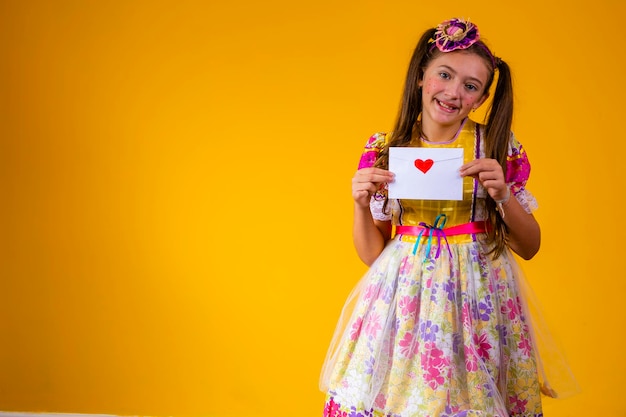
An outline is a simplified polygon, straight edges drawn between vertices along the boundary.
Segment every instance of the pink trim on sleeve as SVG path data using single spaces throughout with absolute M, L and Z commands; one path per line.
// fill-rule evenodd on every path
M 525 188 L 530 175 L 531 167 L 529 160 L 526 153 L 521 144 L 513 136 L 509 146 L 509 152 L 507 158 L 507 166 L 506 181 L 514 195 L 527 212 L 531 212 L 537 209 L 537 202 L 533 195 Z
M 524 188 L 530 175 L 531 166 L 526 153 L 521 144 L 515 142 L 511 147 L 509 155 L 507 157 L 507 167 L 506 182 L 510 184 L 513 191 L 515 193 Z
M 386 133 L 374 133 L 368 140 L 363 151 L 359 162 L 358 169 L 368 168 L 374 165 L 378 157 L 386 142 Z M 383 209 L 384 202 L 384 198 L 378 198 L 376 197 L 382 194 L 376 193 L 372 197 L 370 201 L 370 210 L 374 219 L 382 221 L 388 221 L 392 218 L 390 213 L 385 213 Z M 382 188 L 381 192 L 386 192 L 386 183 Z
M 380 152 L 385 145 L 385 141 L 386 133 L 376 133 L 369 138 L 365 146 L 365 148 L 362 154 L 359 162 L 358 169 L 367 168 L 372 167 L 377 159 Z

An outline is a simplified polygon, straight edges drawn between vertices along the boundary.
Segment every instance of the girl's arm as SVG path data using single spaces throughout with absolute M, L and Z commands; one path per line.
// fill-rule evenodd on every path
M 353 240 L 358 256 L 366 265 L 370 266 L 378 257 L 384 248 L 386 243 L 391 237 L 391 221 L 380 221 L 373 219 L 369 207 L 362 207 L 355 203 L 353 230 Z
M 508 244 L 511 249 L 521 257 L 526 260 L 531 259 L 538 251 L 540 247 L 540 228 L 538 223 L 532 214 L 528 214 L 511 192 L 509 199 L 501 205 L 501 215 L 504 214 L 503 219 L 508 228 Z
M 477 178 L 492 198 L 497 201 L 507 200 L 502 203 L 502 209 L 503 219 L 507 226 L 509 231 L 508 243 L 510 248 L 522 258 L 528 260 L 532 258 L 538 251 L 540 246 L 540 228 L 533 215 L 526 212 L 526 211 L 512 194 L 504 178 L 502 168 L 495 159 L 481 158 L 472 161 L 462 166 L 460 171 L 462 176 L 470 176 Z
M 375 261 L 384 248 L 386 243 L 391 238 L 391 222 L 375 220 L 370 210 L 370 200 L 372 195 L 380 188 L 381 184 L 389 182 L 393 180 L 393 174 L 386 170 L 375 168 L 364 168 L 357 171 L 352 180 L 352 194 L 354 201 L 353 240 L 358 256 L 363 262 L 369 266 Z

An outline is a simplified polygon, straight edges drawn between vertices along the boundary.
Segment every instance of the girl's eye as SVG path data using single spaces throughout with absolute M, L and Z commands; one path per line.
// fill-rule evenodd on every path
M 440 78 L 447 79 L 451 78 L 450 77 L 449 73 L 445 72 L 440 72 L 439 74 Z
M 466 84 L 466 88 L 471 91 L 477 91 L 478 89 L 475 85 L 471 84 Z

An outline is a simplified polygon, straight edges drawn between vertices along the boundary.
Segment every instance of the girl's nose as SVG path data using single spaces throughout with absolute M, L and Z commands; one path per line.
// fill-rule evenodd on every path
M 445 91 L 446 95 L 451 98 L 455 98 L 459 96 L 459 93 L 461 86 L 460 84 L 453 82 L 448 84 L 447 83 L 447 87 Z

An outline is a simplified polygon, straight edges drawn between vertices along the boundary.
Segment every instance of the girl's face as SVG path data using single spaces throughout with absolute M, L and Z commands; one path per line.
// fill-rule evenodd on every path
M 462 51 L 455 51 L 446 53 L 442 53 L 431 61 L 426 68 L 422 79 L 418 84 L 422 89 L 422 103 L 423 107 L 422 120 L 422 128 L 428 130 L 437 128 L 456 127 L 460 126 L 461 121 L 467 117 L 471 110 L 479 107 L 488 97 L 485 87 L 488 81 L 490 73 L 486 62 L 478 55 Z

